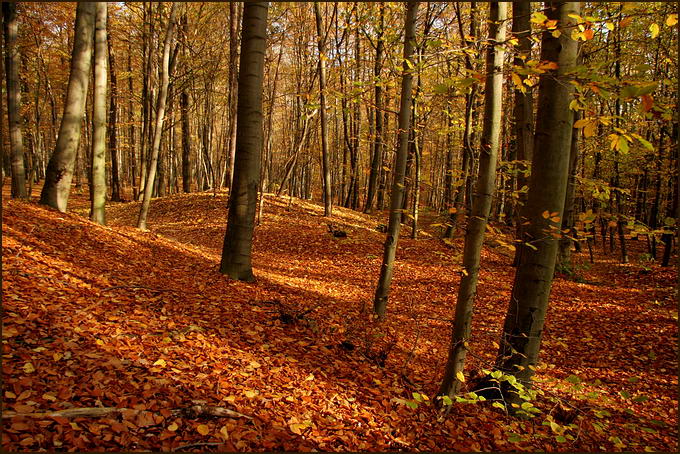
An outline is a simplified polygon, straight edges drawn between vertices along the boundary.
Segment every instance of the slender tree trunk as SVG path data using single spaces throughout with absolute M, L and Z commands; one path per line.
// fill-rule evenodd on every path
M 578 43 L 570 38 L 569 33 L 576 21 L 569 17 L 580 14 L 580 2 L 547 2 L 545 14 L 552 20 L 558 20 L 558 28 L 562 33 L 557 39 L 548 31 L 543 32 L 541 60 L 556 62 L 559 68 L 540 75 L 538 108 L 531 177 L 527 203 L 522 213 L 530 222 L 525 228 L 521 254 L 505 321 L 496 364 L 498 368 L 516 377 L 520 383 L 529 386 L 537 362 L 556 257 L 567 183 L 573 118 L 569 106 L 573 98 L 574 87 L 570 82 L 572 70 L 576 66 Z M 518 396 L 512 391 L 505 399 L 511 403 L 517 402 Z
M 480 170 L 466 232 L 463 259 L 463 273 L 458 291 L 450 349 L 443 379 L 438 394 L 452 396 L 458 392 L 461 382 L 459 377 L 463 373 L 472 318 L 472 314 L 479 272 L 481 250 L 495 188 L 496 165 L 499 147 L 499 136 L 501 128 L 503 66 L 504 50 L 495 44 L 505 41 L 505 21 L 507 17 L 507 2 L 492 2 L 490 6 L 489 42 L 486 54 L 486 71 L 484 120 L 480 151 Z
M 229 92 L 228 100 L 230 112 L 230 120 L 229 165 L 229 184 L 230 194 L 232 186 L 234 174 L 237 128 L 237 108 L 236 103 L 237 99 L 238 83 L 235 71 L 238 64 L 238 27 L 240 12 L 239 4 L 230 1 L 230 39 Z
M 169 70 L 171 42 L 178 9 L 176 3 L 172 3 L 170 16 L 165 33 L 162 61 L 161 76 L 161 85 L 158 97 L 157 104 L 156 120 L 153 132 L 153 140 L 150 164 L 147 170 L 147 178 L 144 187 L 144 195 L 138 221 L 138 228 L 145 231 L 147 227 L 146 222 L 153 189 L 160 148 L 165 112 L 169 81 Z
M 106 123 L 107 73 L 107 2 L 99 2 L 96 7 L 95 24 L 94 63 L 93 109 L 92 122 L 93 128 L 91 150 L 91 180 L 92 184 L 90 214 L 90 219 L 102 225 L 106 224 L 105 210 L 106 196 L 106 137 L 107 127 Z
M 572 239 L 576 234 L 574 226 L 574 209 L 576 181 L 576 175 L 578 159 L 578 140 L 579 128 L 572 128 L 572 133 L 569 158 L 567 190 L 566 190 L 563 210 L 562 231 L 559 243 L 556 265 L 556 270 L 569 271 L 571 268 L 571 248 L 575 241 Z M 573 122 L 578 121 L 579 115 L 577 111 L 571 113 L 574 117 Z
M 373 153 L 369 177 L 366 202 L 364 210 L 365 213 L 371 213 L 373 209 L 374 198 L 377 190 L 379 177 L 383 158 L 383 140 L 382 86 L 380 81 L 382 70 L 382 63 L 384 48 L 384 13 L 385 7 L 384 2 L 379 2 L 379 27 L 377 31 L 376 42 L 376 50 L 373 76 L 374 76 L 375 117 Z
M 525 81 L 528 76 L 524 74 L 516 74 L 522 84 L 515 86 L 513 115 L 515 120 L 514 129 L 514 134 L 517 158 L 519 162 L 530 162 L 533 155 L 532 149 L 533 145 L 533 102 L 532 87 L 526 85 Z M 512 31 L 518 40 L 518 48 L 513 61 L 515 66 L 522 68 L 526 65 L 526 61 L 530 59 L 532 46 L 530 21 L 531 13 L 531 2 L 515 1 L 513 5 L 513 18 Z M 516 229 L 516 239 L 522 239 L 522 225 L 524 221 L 519 214 L 522 212 L 522 207 L 526 202 L 526 193 L 530 169 L 528 165 L 518 163 L 517 170 L 516 185 L 519 191 L 515 213 L 519 216 L 515 223 Z M 516 248 L 515 252 L 514 265 L 518 264 L 520 248 Z
M 413 56 L 415 41 L 416 19 L 419 2 L 409 1 L 406 7 L 403 62 L 399 119 L 399 144 L 396 153 L 396 161 L 393 178 L 388 229 L 384 246 L 384 250 L 380 276 L 376 290 L 374 301 L 374 311 L 379 317 L 384 317 L 389 295 L 400 230 L 401 210 L 403 205 L 405 172 L 407 159 L 412 97 L 412 80 Z
M 133 86 L 133 81 L 131 59 L 131 46 L 129 43 L 128 48 L 127 62 L 128 82 L 128 112 L 129 134 L 128 147 L 129 145 L 129 157 L 131 174 L 130 176 L 133 195 L 133 200 L 137 200 L 138 196 L 137 175 L 136 137 L 134 108 L 133 101 L 133 95 L 134 91 Z
M 111 92 L 110 100 L 108 132 L 109 136 L 109 150 L 111 157 L 111 200 L 117 202 L 121 201 L 120 167 L 117 131 L 118 89 L 115 68 L 115 57 L 110 34 L 107 34 L 107 39 L 109 63 L 110 88 Z
M 9 128 L 11 167 L 11 193 L 13 198 L 27 198 L 24 162 L 24 150 L 21 126 L 21 91 L 19 75 L 19 68 L 21 60 L 17 43 L 18 23 L 16 17 L 16 3 L 2 3 L 5 55 L 8 120 Z
M 320 118 L 321 134 L 322 156 L 322 170 L 321 168 L 324 209 L 324 216 L 331 216 L 332 212 L 331 184 L 329 162 L 327 121 L 325 92 L 326 88 L 326 78 L 325 61 L 326 57 L 324 48 L 326 39 L 323 31 L 319 3 L 315 1 L 314 8 L 318 41 L 319 63 L 318 62 L 319 74 L 320 104 Z
M 94 21 L 96 6 L 95 2 L 77 3 L 74 39 L 71 63 L 71 69 L 62 118 L 56 145 L 47 167 L 45 180 L 41 195 L 40 203 L 65 212 L 67 207 L 77 150 L 80 142 L 81 125 L 85 107 L 93 47 Z
M 233 279 L 254 281 L 251 261 L 252 241 L 256 208 L 263 140 L 262 128 L 263 124 L 262 101 L 267 24 L 268 2 L 245 2 L 242 24 L 242 43 L 238 81 L 236 154 L 234 178 L 230 196 L 227 227 L 224 241 L 220 271 Z

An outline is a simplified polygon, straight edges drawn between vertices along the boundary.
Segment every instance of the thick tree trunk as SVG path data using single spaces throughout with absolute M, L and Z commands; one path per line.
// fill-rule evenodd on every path
M 153 139 L 150 163 L 147 170 L 147 175 L 146 182 L 144 186 L 144 193 L 138 221 L 138 228 L 142 230 L 146 230 L 146 224 L 149 207 L 155 180 L 156 169 L 159 155 L 161 139 L 163 128 L 169 81 L 170 61 L 170 53 L 172 37 L 178 9 L 178 3 L 172 3 L 170 17 L 166 28 L 165 35 L 162 59 L 161 76 L 161 84 L 157 102 L 156 116 L 156 120 L 153 132 Z
M 252 241 L 257 200 L 263 139 L 262 129 L 263 123 L 262 98 L 267 25 L 268 2 L 245 2 L 242 24 L 242 41 L 238 81 L 236 148 L 233 185 L 230 189 L 230 196 L 227 227 L 223 247 L 220 272 L 234 279 L 249 281 L 254 281 L 251 261 Z
M 328 137 L 326 107 L 326 97 L 325 93 L 326 87 L 325 53 L 324 49 L 326 40 L 323 32 L 319 2 L 314 2 L 314 8 L 318 41 L 319 63 L 318 62 L 319 74 L 320 104 L 320 125 L 321 129 L 322 163 L 321 169 L 324 209 L 324 216 L 331 216 L 332 212 L 331 184 L 329 164 Z
M 399 144 L 396 153 L 396 161 L 393 178 L 388 229 L 384 247 L 382 266 L 374 300 L 374 311 L 379 317 L 384 317 L 388 300 L 401 224 L 401 210 L 403 205 L 405 172 L 408 149 L 412 94 L 412 82 L 413 54 L 415 41 L 416 21 L 417 11 L 419 3 L 415 1 L 408 1 L 406 9 L 405 30 L 400 108 L 399 115 Z
M 106 225 L 105 214 L 106 192 L 106 133 L 107 127 L 106 123 L 107 73 L 107 2 L 97 3 L 95 19 L 94 68 L 93 111 L 93 127 L 91 153 L 91 180 L 92 184 L 90 214 L 90 219 L 102 225 Z
M 24 150 L 21 126 L 21 91 L 19 75 L 19 68 L 21 61 L 17 41 L 18 23 L 16 17 L 16 3 L 2 2 L 4 44 L 5 48 L 5 60 L 8 116 L 10 147 L 11 173 L 11 193 L 13 198 L 27 198 L 26 181 L 24 163 Z
M 45 181 L 41 194 L 40 203 L 65 212 L 67 207 L 77 150 L 80 142 L 81 125 L 86 101 L 93 46 L 94 25 L 96 6 L 95 2 L 77 3 L 74 39 L 71 63 L 71 69 L 64 106 L 64 110 L 56 145 L 47 167 Z
M 486 69 L 484 118 L 480 152 L 480 170 L 466 232 L 463 259 L 463 273 L 458 291 L 450 348 L 443 380 L 438 394 L 452 396 L 458 392 L 461 382 L 459 376 L 463 373 L 472 318 L 472 314 L 479 272 L 481 250 L 495 188 L 496 165 L 499 148 L 499 137 L 501 126 L 503 67 L 504 51 L 500 46 L 496 47 L 496 43 L 502 43 L 505 39 L 505 21 L 507 17 L 507 2 L 492 2 L 490 6 L 489 42 L 486 54 Z
M 539 97 L 532 169 L 528 198 L 523 214 L 529 222 L 525 229 L 519 262 L 502 334 L 496 365 L 499 369 L 515 376 L 519 382 L 529 386 L 537 361 L 555 264 L 567 183 L 573 118 L 569 108 L 574 89 L 570 81 L 570 73 L 576 65 L 578 43 L 570 38 L 569 33 L 576 21 L 569 17 L 580 14 L 580 2 L 548 2 L 546 12 L 549 19 L 559 21 L 560 38 L 556 38 L 548 31 L 544 31 L 542 39 L 541 61 L 557 62 L 558 68 L 541 75 L 539 85 Z M 505 396 L 511 403 L 517 401 L 518 396 L 513 392 Z

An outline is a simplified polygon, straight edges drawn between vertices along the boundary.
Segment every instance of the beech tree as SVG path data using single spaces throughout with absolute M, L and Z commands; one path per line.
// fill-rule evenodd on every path
M 227 226 L 221 259 L 220 272 L 234 279 L 249 281 L 254 281 L 251 260 L 252 242 L 260 174 L 260 160 L 263 144 L 263 122 L 262 97 L 264 70 L 264 59 L 266 47 L 268 2 L 245 2 L 242 23 L 242 39 L 238 81 L 238 90 L 236 128 L 236 146 L 233 183 L 230 191 Z
M 577 41 L 571 38 L 570 30 L 575 26 L 580 10 L 580 2 L 547 2 L 546 16 L 551 20 L 558 21 L 559 38 L 550 31 L 543 32 L 541 48 L 541 60 L 556 63 L 556 69 L 549 69 L 540 76 L 538 106 L 533 151 L 532 168 L 527 203 L 523 210 L 523 215 L 528 221 L 523 233 L 519 259 L 497 358 L 497 368 L 514 375 L 522 383 L 529 384 L 537 362 L 558 247 L 567 182 L 572 134 L 573 115 L 570 111 L 570 104 L 573 99 L 574 87 L 571 82 L 577 57 Z M 507 398 L 512 401 L 518 397 L 512 392 Z
M 172 3 L 170 16 L 166 27 L 162 58 L 161 76 L 160 77 L 161 81 L 160 92 L 157 99 L 156 114 L 156 121 L 153 130 L 153 139 L 149 167 L 147 170 L 146 182 L 144 186 L 143 198 L 138 221 L 138 228 L 142 230 L 146 230 L 146 225 L 147 217 L 155 181 L 161 138 L 163 131 L 170 73 L 170 54 L 172 38 L 178 10 L 178 3 Z
M 10 144 L 11 174 L 12 184 L 11 189 L 13 198 L 27 198 L 25 172 L 23 139 L 21 127 L 21 92 L 19 74 L 19 68 L 21 61 L 17 40 L 18 23 L 16 17 L 16 2 L 3 2 L 2 6 L 5 53 L 5 70 L 7 93 L 7 102 Z
M 406 8 L 402 76 L 399 118 L 398 145 L 391 192 L 390 213 L 380 275 L 374 299 L 374 311 L 378 316 L 383 317 L 385 313 L 392 277 L 401 223 L 404 192 L 404 185 L 408 147 L 408 141 L 411 124 L 410 119 L 411 114 L 413 53 L 414 54 L 417 11 L 419 3 L 414 1 L 408 1 Z
M 83 2 L 77 4 L 74 38 L 71 62 L 71 69 L 62 118 L 56 145 L 47 167 L 44 184 L 41 194 L 40 203 L 65 212 L 67 207 L 77 150 L 81 139 L 81 124 L 86 101 L 93 47 L 93 40 L 96 2 Z
M 467 348 L 466 344 L 470 334 L 473 306 L 476 294 L 480 264 L 480 256 L 493 196 L 495 191 L 495 179 L 501 127 L 502 90 L 504 50 L 498 44 L 504 42 L 506 34 L 507 2 L 491 2 L 490 10 L 489 42 L 486 53 L 486 75 L 484 97 L 485 106 L 484 111 L 483 130 L 481 139 L 479 175 L 473 196 L 472 208 L 467 223 L 463 256 L 463 270 L 458 292 L 450 348 L 443 380 L 438 394 L 450 396 L 457 392 L 462 382 L 460 377 L 464 367 Z
M 93 130 L 92 135 L 91 198 L 90 219 L 98 223 L 106 225 L 105 213 L 106 191 L 106 175 L 105 171 L 106 137 L 107 127 L 106 123 L 107 69 L 107 2 L 100 2 L 96 4 L 94 47 L 94 82 L 93 105 Z

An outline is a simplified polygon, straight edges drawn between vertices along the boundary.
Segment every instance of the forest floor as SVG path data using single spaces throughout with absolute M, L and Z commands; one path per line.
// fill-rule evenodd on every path
M 441 419 L 426 397 L 436 393 L 446 359 L 462 249 L 461 237 L 448 246 L 438 239 L 434 216 L 427 216 L 421 239 L 409 240 L 410 228 L 403 228 L 386 319 L 381 325 L 369 316 L 380 266 L 384 234 L 375 230 L 386 214 L 371 216 L 336 207 L 331 222 L 348 233 L 347 238 L 334 238 L 328 231 L 321 205 L 307 201 L 267 196 L 261 225 L 256 230 L 253 252 L 255 283 L 233 282 L 218 272 L 226 219 L 225 192 L 169 196 L 152 200 L 147 233 L 135 229 L 139 202 L 108 204 L 106 228 L 87 221 L 87 194 L 72 194 L 70 213 L 62 214 L 35 204 L 2 199 L 3 356 L 2 367 L 2 449 L 12 451 L 143 451 L 147 450 L 224 451 L 282 450 L 299 451 L 675 451 L 678 447 L 678 310 L 675 298 L 676 271 L 644 260 L 645 243 L 631 240 L 631 264 L 619 264 L 616 253 L 603 254 L 598 246 L 593 265 L 585 252 L 576 255 L 573 276 L 558 275 L 554 283 L 536 378 L 538 416 L 520 421 L 487 403 L 455 404 L 447 416 Z M 514 276 L 511 252 L 493 242 L 484 249 L 466 375 L 468 385 L 477 371 L 492 366 Z M 96 417 L 73 417 L 74 407 L 103 413 Z M 224 408 L 243 414 L 224 415 Z

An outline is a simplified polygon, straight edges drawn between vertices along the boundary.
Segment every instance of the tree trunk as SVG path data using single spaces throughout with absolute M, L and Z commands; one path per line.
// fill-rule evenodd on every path
M 95 26 L 94 59 L 94 74 L 92 128 L 91 161 L 91 180 L 92 184 L 90 214 L 90 219 L 105 226 L 106 181 L 106 133 L 107 127 L 106 123 L 107 71 L 107 2 L 99 2 L 96 7 Z
M 133 86 L 133 81 L 131 59 L 131 44 L 128 43 L 127 67 L 128 77 L 128 109 L 129 135 L 128 143 L 129 149 L 129 158 L 131 175 L 130 176 L 133 200 L 137 200 L 138 196 L 137 175 L 136 139 L 135 120 L 133 101 L 133 95 L 134 91 Z
M 380 173 L 383 156 L 383 151 L 382 132 L 383 128 L 382 99 L 382 86 L 380 81 L 382 70 L 382 63 L 384 48 L 384 11 L 385 7 L 384 2 L 379 2 L 379 26 L 376 38 L 376 50 L 374 68 L 374 90 L 375 104 L 374 149 L 372 158 L 367 192 L 367 196 L 364 213 L 371 213 L 373 209 L 373 203 L 378 184 L 378 180 Z
M 503 68 L 504 50 L 494 44 L 504 42 L 506 34 L 504 23 L 507 17 L 507 2 L 492 2 L 490 6 L 489 42 L 486 54 L 486 68 L 484 120 L 480 151 L 480 169 L 465 238 L 463 257 L 463 275 L 459 286 L 450 348 L 443 380 L 438 394 L 452 396 L 458 392 L 461 384 L 460 375 L 463 373 L 472 318 L 472 314 L 479 272 L 481 251 L 488 218 L 495 189 L 496 166 L 499 147 L 499 137 L 501 126 Z
M 111 91 L 110 97 L 109 116 L 108 130 L 109 138 L 109 150 L 111 158 L 111 200 L 117 202 L 121 202 L 120 166 L 118 145 L 117 128 L 118 92 L 116 73 L 115 70 L 115 57 L 111 40 L 111 36 L 107 34 L 107 39 L 109 63 L 110 89 Z
M 13 198 L 27 198 L 24 162 L 24 150 L 21 126 L 21 91 L 19 73 L 19 68 L 21 60 L 17 43 L 18 23 L 16 17 L 16 2 L 6 3 L 2 3 L 5 58 L 8 118 L 10 145 L 11 175 L 11 193 Z
M 238 27 L 240 12 L 239 4 L 234 2 L 230 2 L 229 11 L 230 9 L 230 37 L 229 56 L 230 60 L 229 71 L 229 89 L 228 102 L 230 111 L 229 136 L 229 156 L 228 173 L 229 177 L 228 186 L 231 194 L 235 168 L 235 160 L 237 133 L 237 108 L 236 103 L 237 99 L 238 83 L 237 77 L 235 71 L 238 64 Z
M 169 81 L 170 59 L 170 53 L 172 37 L 178 9 L 177 7 L 178 3 L 172 3 L 171 11 L 165 33 L 162 61 L 161 76 L 161 86 L 157 101 L 156 118 L 155 126 L 153 130 L 153 144 L 152 144 L 150 165 L 148 166 L 146 182 L 144 186 L 144 193 L 138 221 L 138 228 L 145 231 L 147 227 L 146 222 L 153 189 L 160 148 L 161 137 L 162 135 Z
M 406 9 L 405 29 L 400 108 L 399 115 L 399 144 L 396 153 L 396 162 L 393 174 L 393 181 L 391 195 L 389 223 L 385 243 L 381 271 L 374 299 L 374 311 L 380 317 L 384 317 L 391 283 L 400 229 L 401 211 L 403 205 L 405 172 L 408 149 L 412 94 L 412 81 L 413 55 L 415 40 L 417 10 L 419 3 L 415 1 L 408 1 Z
M 326 39 L 323 31 L 319 3 L 315 1 L 314 6 L 318 43 L 319 61 L 318 65 L 319 71 L 320 107 L 321 142 L 322 148 L 322 170 L 321 168 L 324 209 L 324 216 L 331 216 L 332 212 L 331 184 L 329 163 L 328 139 L 325 91 L 326 87 L 325 53 L 324 49 Z
M 40 203 L 65 212 L 67 207 L 77 150 L 80 142 L 81 125 L 86 101 L 93 46 L 94 22 L 96 6 L 95 2 L 77 3 L 74 38 L 69 81 L 64 105 L 64 109 L 56 145 L 47 167 L 45 181 L 41 194 Z
M 221 260 L 220 271 L 235 280 L 254 281 L 251 260 L 252 241 L 259 183 L 261 155 L 263 144 L 263 125 L 262 98 L 266 44 L 268 2 L 245 2 L 242 23 L 242 42 L 238 81 L 236 149 L 233 183 L 230 192 L 228 219 Z
M 548 31 L 544 31 L 542 39 L 541 61 L 557 62 L 557 70 L 550 70 L 540 76 L 538 108 L 531 177 L 527 203 L 522 213 L 529 223 L 525 229 L 519 262 L 502 334 L 496 365 L 500 369 L 515 376 L 521 384 L 529 386 L 537 361 L 556 257 L 567 183 L 573 118 L 569 106 L 573 98 L 574 86 L 570 83 L 571 73 L 576 64 L 578 43 L 570 38 L 569 33 L 576 21 L 569 17 L 580 14 L 580 2 L 548 2 L 545 14 L 552 20 L 559 20 L 560 37 L 556 38 Z M 518 395 L 513 392 L 505 396 L 510 403 L 518 401 Z
M 532 88 L 524 83 L 528 76 L 524 74 L 517 74 L 522 85 L 515 86 L 513 115 L 515 120 L 514 129 L 514 134 L 516 150 L 516 159 L 520 162 L 528 162 L 532 160 L 533 132 L 533 101 Z M 531 15 L 531 2 L 515 1 L 513 5 L 513 18 L 512 31 L 518 40 L 518 48 L 513 63 L 517 67 L 523 68 L 531 55 L 532 44 L 530 19 Z M 520 215 L 523 206 L 526 202 L 526 189 L 530 167 L 525 164 L 517 164 L 516 186 L 519 191 L 517 201 L 517 208 L 515 212 L 518 217 L 516 221 L 516 239 L 522 239 L 522 225 L 524 221 Z M 519 247 L 515 253 L 514 263 L 516 267 L 519 259 Z

